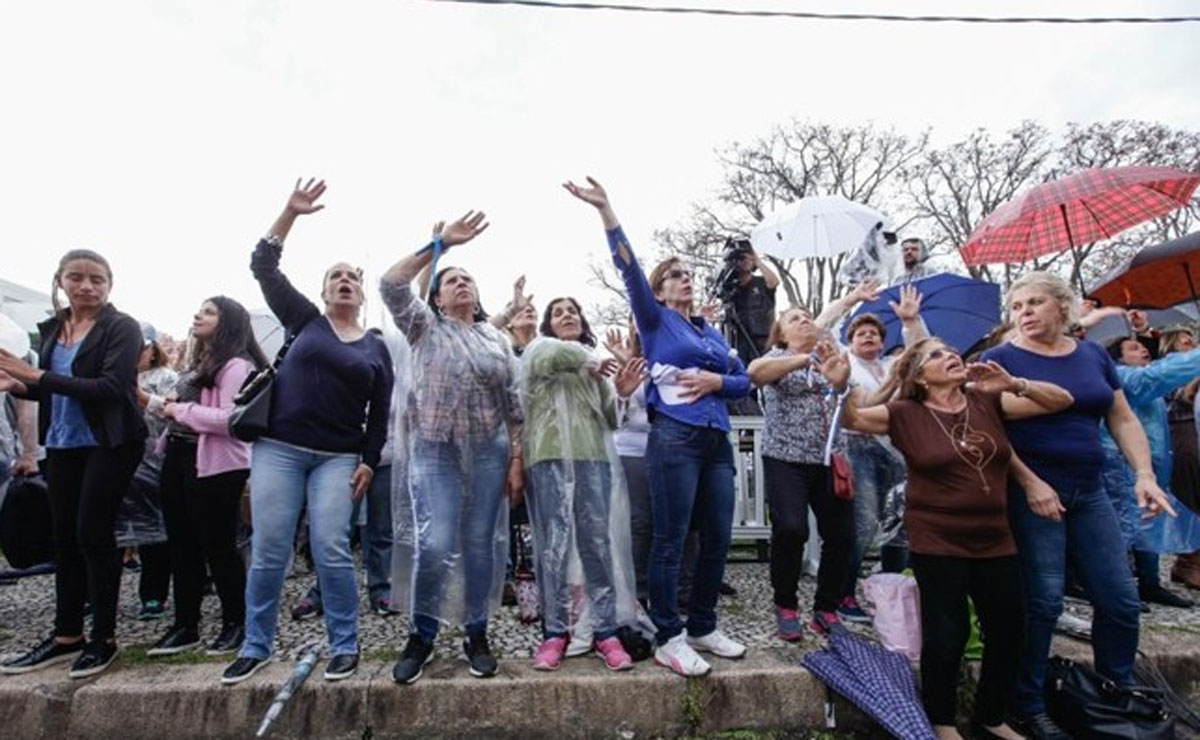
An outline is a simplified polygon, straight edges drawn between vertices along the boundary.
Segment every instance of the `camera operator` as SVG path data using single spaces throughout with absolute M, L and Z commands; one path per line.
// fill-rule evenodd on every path
M 780 281 L 775 272 L 762 261 L 746 240 L 730 240 L 726 246 L 726 277 L 722 285 L 722 301 L 725 305 L 726 330 L 740 359 L 747 364 L 761 355 L 765 350 L 768 336 L 775 313 L 775 291 Z M 761 274 L 754 274 L 757 269 Z

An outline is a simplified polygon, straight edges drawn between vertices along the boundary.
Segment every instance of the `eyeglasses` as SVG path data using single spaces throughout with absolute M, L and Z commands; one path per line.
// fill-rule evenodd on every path
M 675 268 L 667 271 L 664 276 L 664 279 L 682 279 L 685 277 L 689 279 L 693 278 L 693 273 L 691 270 Z
M 945 347 L 935 349 L 927 354 L 923 360 L 919 363 L 918 367 L 924 367 L 930 360 L 938 360 L 952 355 L 958 357 L 957 353 Z

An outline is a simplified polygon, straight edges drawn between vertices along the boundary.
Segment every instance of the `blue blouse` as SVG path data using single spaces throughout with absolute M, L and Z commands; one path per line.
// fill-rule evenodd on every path
M 98 446 L 79 400 L 73 397 L 59 394 L 51 394 L 51 419 L 44 447 L 52 449 L 72 449 Z M 51 372 L 73 378 L 72 366 L 79 349 L 83 344 L 82 340 L 68 347 L 57 341 L 51 355 Z
M 666 403 L 655 382 L 651 381 L 647 397 L 648 408 L 686 424 L 730 431 L 730 422 L 724 399 L 740 398 L 749 394 L 750 382 L 743 364 L 731 351 L 725 337 L 701 317 L 686 318 L 658 301 L 621 228 L 617 227 L 606 234 L 614 262 L 625 284 L 648 366 L 659 364 L 684 370 L 694 368 L 715 372 L 723 377 L 723 385 L 719 392 L 688 403 L 676 404 Z

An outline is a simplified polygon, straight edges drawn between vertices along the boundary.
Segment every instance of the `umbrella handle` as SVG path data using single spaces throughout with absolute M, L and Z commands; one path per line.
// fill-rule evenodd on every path
M 836 714 L 836 710 L 834 702 L 834 694 L 830 686 L 825 685 L 826 695 L 824 707 L 824 725 L 826 729 L 836 729 L 837 725 Z

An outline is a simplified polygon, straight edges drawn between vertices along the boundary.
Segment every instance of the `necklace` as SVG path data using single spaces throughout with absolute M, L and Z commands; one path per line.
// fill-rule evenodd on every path
M 966 464 L 977 472 L 985 495 L 991 490 L 983 471 L 995 455 L 995 444 L 988 434 L 970 427 L 970 400 L 967 399 L 963 423 L 954 423 L 949 430 L 931 407 L 925 406 L 939 428 L 948 439 L 957 456 Z M 992 442 L 991 451 L 984 450 L 984 442 Z M 957 431 L 958 439 L 954 438 Z

